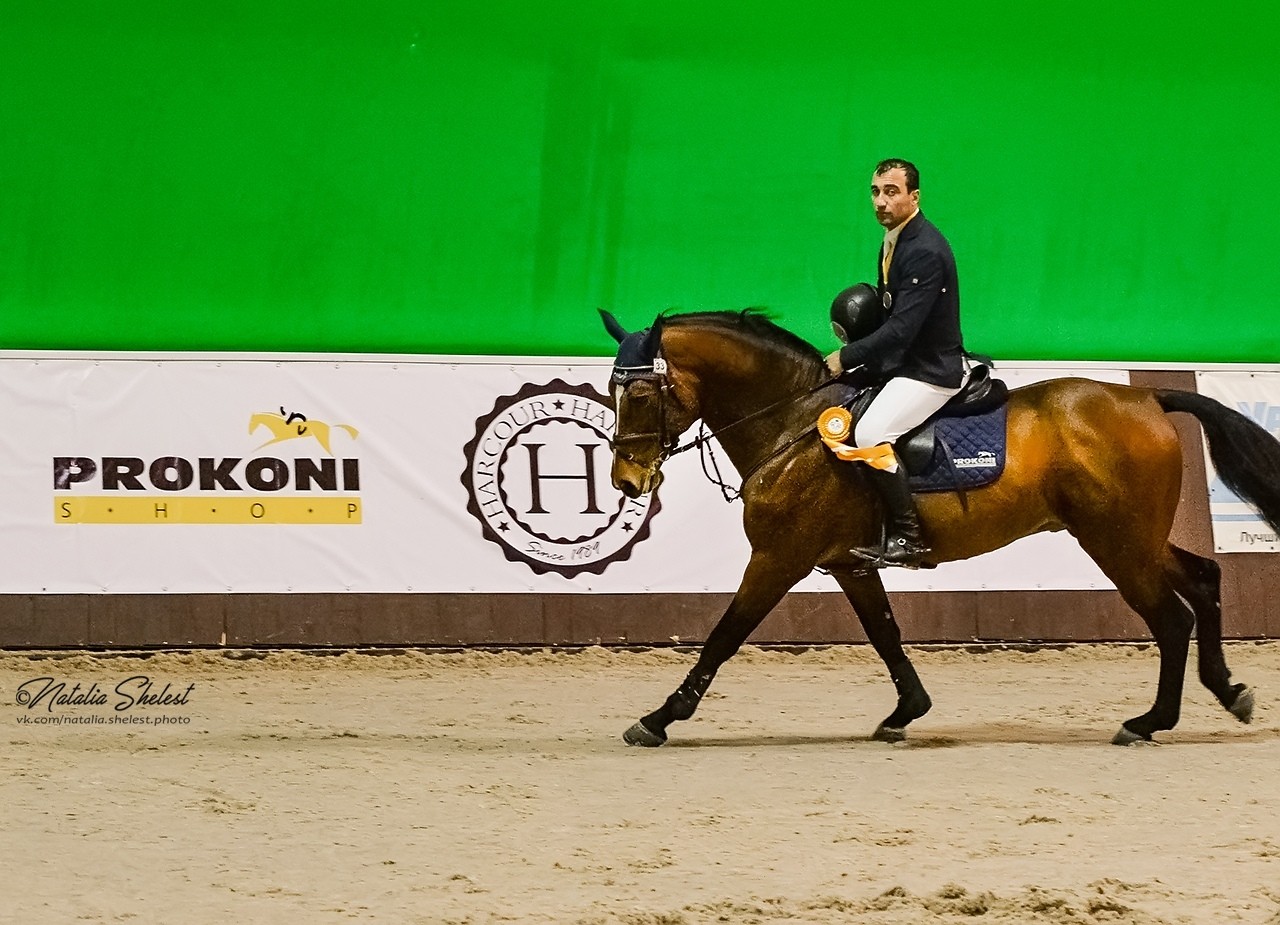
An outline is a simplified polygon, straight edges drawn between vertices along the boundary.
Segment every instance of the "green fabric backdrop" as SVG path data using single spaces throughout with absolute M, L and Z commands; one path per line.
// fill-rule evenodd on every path
M 593 309 L 608 306 L 631 328 L 646 325 L 659 310 L 766 306 L 784 324 L 827 350 L 826 305 L 843 286 L 871 276 L 879 235 L 867 199 L 870 167 L 882 156 L 908 156 L 921 166 L 924 210 L 948 234 L 960 262 L 968 344 L 1005 358 L 1280 362 L 1276 290 L 1280 85 L 1274 54 L 1278 13 L 1263 4 L 1008 4 L 835 2 L 535 3 L 402 0 L 185 3 L 7 0 L 0 36 L 0 348 L 154 349 L 582 355 L 613 352 Z

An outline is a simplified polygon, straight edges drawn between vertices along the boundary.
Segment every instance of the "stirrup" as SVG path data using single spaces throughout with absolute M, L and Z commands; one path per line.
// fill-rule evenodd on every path
M 893 537 L 883 541 L 881 547 L 854 547 L 849 550 L 855 557 L 869 563 L 873 568 L 900 567 L 914 570 L 931 567 L 930 563 L 925 563 L 920 560 L 931 551 L 929 547 L 915 543 L 901 537 Z M 889 552 L 892 547 L 899 555 L 891 557 Z

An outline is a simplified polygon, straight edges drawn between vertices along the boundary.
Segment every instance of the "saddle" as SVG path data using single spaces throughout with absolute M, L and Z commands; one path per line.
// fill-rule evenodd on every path
M 992 376 L 988 364 L 972 366 L 970 377 L 964 388 L 936 413 L 895 442 L 894 451 L 909 474 L 912 491 L 948 491 L 978 487 L 993 482 L 1003 470 L 1008 389 L 1003 381 Z M 881 384 L 859 391 L 845 406 L 857 420 L 883 388 Z

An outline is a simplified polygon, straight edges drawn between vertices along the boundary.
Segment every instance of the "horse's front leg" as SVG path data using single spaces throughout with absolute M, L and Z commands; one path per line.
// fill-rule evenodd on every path
M 654 747 L 666 743 L 668 726 L 675 721 L 688 719 L 693 715 L 721 665 L 736 653 L 745 641 L 793 585 L 808 572 L 807 568 L 801 569 L 784 557 L 754 552 L 749 562 L 740 586 L 727 610 L 712 630 L 702 648 L 696 663 L 677 690 L 668 697 L 663 705 L 631 726 L 622 736 L 627 744 Z
M 904 740 L 906 725 L 930 711 L 931 700 L 902 646 L 900 630 L 893 615 L 879 572 L 857 572 L 854 568 L 832 567 L 831 571 L 852 605 L 873 647 L 888 669 L 898 694 L 896 709 L 874 730 L 871 739 L 893 742 Z

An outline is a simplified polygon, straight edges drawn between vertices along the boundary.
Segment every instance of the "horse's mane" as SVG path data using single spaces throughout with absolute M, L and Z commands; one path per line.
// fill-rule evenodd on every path
M 772 321 L 761 308 L 748 308 L 738 311 L 706 311 L 677 314 L 662 313 L 660 320 L 664 326 L 685 327 L 696 327 L 701 326 L 730 328 L 747 334 L 769 349 L 796 355 L 796 359 L 821 365 L 824 357 L 815 347 L 802 338 Z

